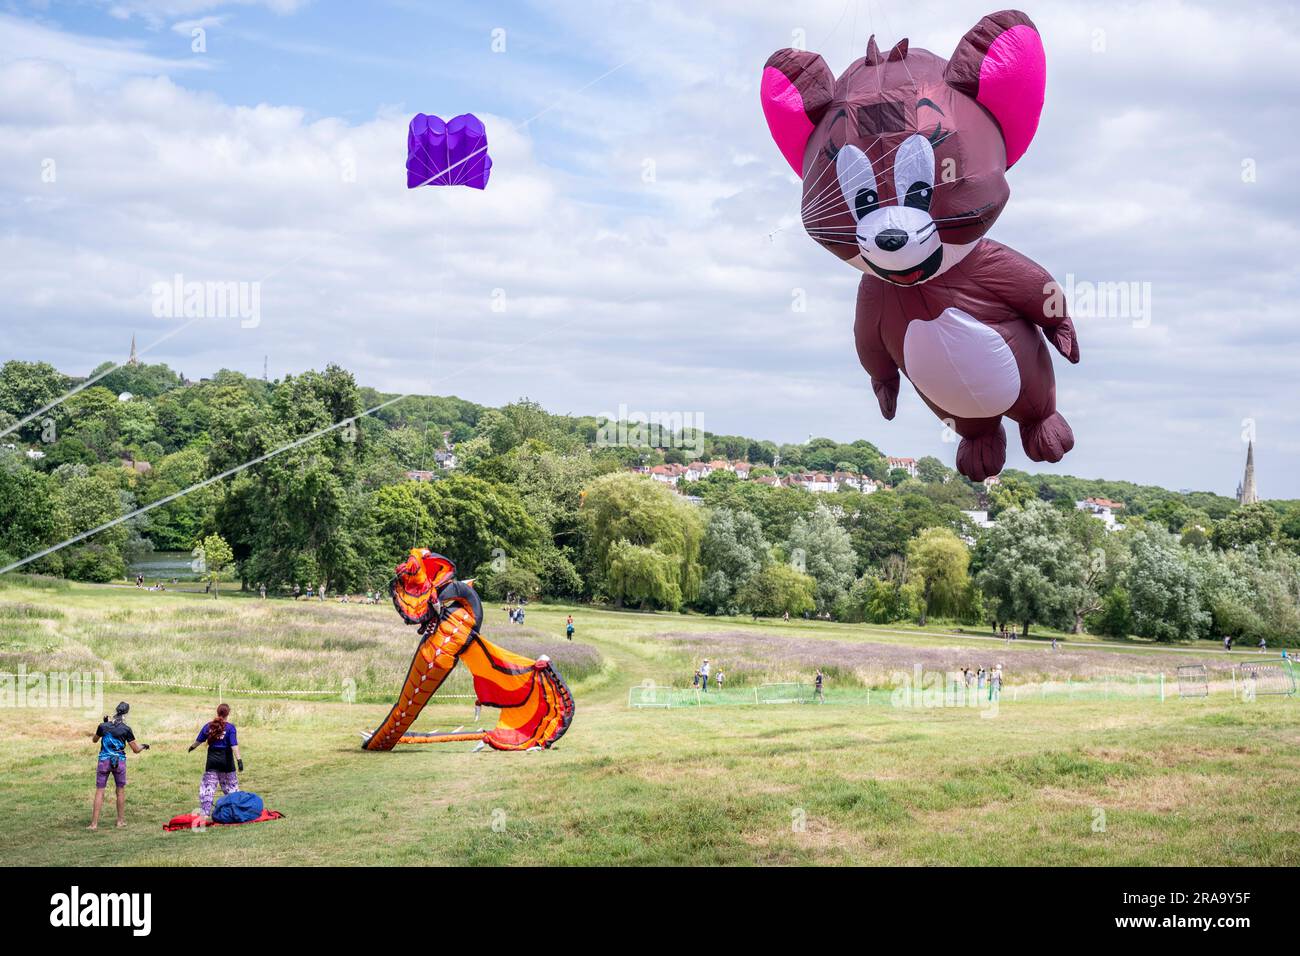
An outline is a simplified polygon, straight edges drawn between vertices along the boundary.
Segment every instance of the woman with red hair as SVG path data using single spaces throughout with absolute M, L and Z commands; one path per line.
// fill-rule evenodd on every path
M 219 785 L 223 795 L 239 791 L 237 771 L 243 772 L 243 764 L 240 752 L 235 725 L 228 720 L 230 709 L 229 704 L 221 703 L 217 709 L 215 717 L 201 728 L 195 741 L 189 748 L 190 753 L 201 744 L 207 742 L 207 759 L 199 790 L 200 813 L 205 820 L 211 820 L 214 797 Z

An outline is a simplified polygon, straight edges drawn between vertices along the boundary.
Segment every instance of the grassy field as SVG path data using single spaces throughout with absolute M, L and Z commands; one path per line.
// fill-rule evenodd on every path
M 154 749 L 131 760 L 127 829 L 86 832 L 96 750 L 87 737 L 101 715 L 78 708 L 0 706 L 0 846 L 7 864 L 824 864 L 1300 864 L 1300 701 L 1267 696 L 1247 703 L 1225 694 L 1200 700 L 1042 696 L 1030 689 L 1050 680 L 1094 687 L 1219 654 L 1213 646 L 1167 650 L 1132 643 L 1116 648 L 1086 639 L 1053 653 L 1046 645 L 914 629 L 728 619 L 532 606 L 525 627 L 507 624 L 499 608 L 489 608 L 485 632 L 508 648 L 551 655 L 573 689 L 578 710 L 570 733 L 551 752 L 470 754 L 468 744 L 363 753 L 358 732 L 372 728 L 386 712 L 416 640 L 390 608 L 147 592 L 122 587 L 45 586 L 15 578 L 0 584 L 0 671 L 102 671 L 108 679 L 195 685 L 193 691 L 146 684 L 106 687 L 104 705 L 130 699 L 132 727 Z M 994 717 L 972 708 L 901 708 L 878 692 L 873 706 L 746 706 L 629 710 L 628 689 L 645 680 L 684 686 L 701 654 L 723 665 L 735 686 L 805 678 L 822 665 L 832 687 L 888 687 L 889 674 L 916 661 L 931 669 L 1003 663 L 1009 686 Z M 240 782 L 287 816 L 279 822 L 204 832 L 163 833 L 161 822 L 194 807 L 203 754 L 184 750 L 215 702 L 218 683 L 232 706 L 248 767 Z M 473 721 L 470 700 L 452 698 L 427 709 L 420 727 L 449 729 Z M 578 628 L 575 645 L 562 640 L 564 617 L 572 611 Z

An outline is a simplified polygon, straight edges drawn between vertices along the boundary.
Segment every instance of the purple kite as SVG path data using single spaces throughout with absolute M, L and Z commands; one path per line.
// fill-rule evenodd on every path
M 488 152 L 485 125 L 473 114 L 459 115 L 446 122 L 436 116 L 418 114 L 411 120 L 408 135 L 407 184 L 409 189 L 427 185 L 464 185 L 479 189 L 486 188 L 492 165 Z

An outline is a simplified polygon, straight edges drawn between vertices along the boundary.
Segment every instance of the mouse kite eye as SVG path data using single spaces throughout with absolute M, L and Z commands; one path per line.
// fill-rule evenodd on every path
M 841 192 L 855 220 L 859 221 L 880 205 L 876 179 L 870 160 L 862 150 L 852 145 L 845 145 L 838 153 L 836 160 L 836 174 Z
M 894 169 L 896 193 L 904 206 L 928 210 L 932 199 L 935 171 L 933 148 L 925 136 L 916 134 L 904 141 L 898 149 Z

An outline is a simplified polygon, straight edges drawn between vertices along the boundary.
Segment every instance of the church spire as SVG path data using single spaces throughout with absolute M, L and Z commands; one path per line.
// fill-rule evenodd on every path
M 130 355 L 127 364 L 131 366 L 139 365 L 136 348 L 136 341 L 133 333 L 131 341 Z
M 1243 480 L 1238 489 L 1238 502 L 1243 505 L 1257 503 L 1259 500 L 1256 485 L 1253 457 L 1253 440 L 1248 445 L 1247 456 Z

